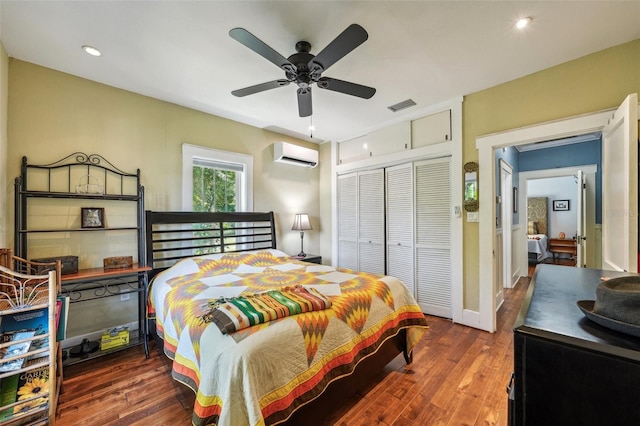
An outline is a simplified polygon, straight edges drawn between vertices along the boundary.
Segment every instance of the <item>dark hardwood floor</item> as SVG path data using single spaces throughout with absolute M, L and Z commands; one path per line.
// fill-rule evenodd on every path
M 315 419 L 309 424 L 350 426 L 361 425 L 507 425 L 507 395 L 505 390 L 513 368 L 513 337 L 512 328 L 529 282 L 529 278 L 521 278 L 515 289 L 505 289 L 505 302 L 498 313 L 498 329 L 496 333 L 489 333 L 453 323 L 449 320 L 436 317 L 428 317 L 430 328 L 415 349 L 413 364 L 406 366 L 402 356 L 398 356 L 373 378 L 369 385 L 338 406 L 323 419 Z M 136 347 L 105 357 L 66 368 L 64 386 L 58 408 L 57 425 L 172 425 L 191 425 L 190 407 L 193 402 L 193 393 L 171 379 L 169 367 L 152 342 L 150 359 L 145 359 L 142 347 Z

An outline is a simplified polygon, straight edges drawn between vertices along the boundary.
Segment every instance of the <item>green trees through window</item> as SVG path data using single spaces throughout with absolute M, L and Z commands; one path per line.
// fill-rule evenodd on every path
M 238 178 L 238 172 L 231 170 L 226 170 L 219 168 L 193 165 L 193 211 L 204 212 L 236 212 L 236 201 Z
M 188 144 L 182 144 L 182 207 L 184 211 L 203 212 L 235 212 L 252 211 L 253 205 L 252 199 L 253 193 L 252 185 L 253 179 L 253 156 Z M 221 252 L 223 244 L 226 250 L 233 250 L 234 245 L 243 243 L 243 228 L 226 227 L 220 230 L 220 223 L 211 223 L 198 225 L 192 230 L 198 238 L 194 242 L 196 246 L 185 248 L 192 251 L 194 255 Z

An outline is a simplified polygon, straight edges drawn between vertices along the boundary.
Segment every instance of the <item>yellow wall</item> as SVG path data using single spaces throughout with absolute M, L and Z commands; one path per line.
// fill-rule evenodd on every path
M 640 93 L 640 39 L 589 55 L 492 88 L 465 96 L 463 104 L 463 162 L 478 161 L 478 152 L 475 145 L 478 136 L 616 107 L 631 93 Z M 478 235 L 478 223 L 464 223 L 464 286 L 465 308 L 475 311 L 479 310 L 479 266 L 478 261 L 480 246 Z M 493 174 L 480 172 L 483 177 L 493 179 Z
M 324 143 L 319 146 L 319 159 L 320 169 L 319 184 L 320 216 L 322 219 L 319 224 L 320 236 L 320 253 L 323 259 L 323 263 L 328 264 L 332 264 L 332 218 L 333 204 L 331 194 L 332 190 L 331 183 L 332 171 L 330 166 L 331 162 L 331 143 Z
M 8 86 L 8 57 L 2 44 L 0 41 L 0 247 L 9 247 L 8 242 L 8 230 L 7 223 L 4 216 L 7 211 L 7 190 L 11 183 L 7 178 L 6 174 L 1 172 L 7 169 L 7 110 Z
M 19 174 L 20 159 L 24 154 L 33 165 L 50 163 L 76 151 L 100 154 L 122 170 L 133 173 L 139 167 L 146 192 L 146 208 L 157 210 L 181 210 L 181 144 L 186 143 L 254 155 L 254 211 L 272 211 L 276 212 L 278 247 L 287 252 L 299 252 L 299 233 L 290 231 L 295 212 L 308 211 L 314 228 L 318 221 L 319 212 L 318 187 L 318 169 L 309 169 L 273 162 L 272 143 L 281 140 L 315 148 L 317 145 L 133 93 L 11 58 L 9 62 L 8 139 L 8 165 L 5 177 L 10 181 Z M 319 249 L 319 236 L 309 231 L 305 237 L 305 251 L 316 254 Z M 9 230 L 13 230 L 13 186 L 9 190 L 9 205 L 4 209 L 9 219 Z M 13 231 L 8 235 L 12 245 Z

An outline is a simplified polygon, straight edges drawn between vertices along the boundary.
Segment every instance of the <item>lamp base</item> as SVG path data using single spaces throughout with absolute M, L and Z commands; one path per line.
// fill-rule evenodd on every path
M 298 256 L 296 257 L 299 257 L 303 258 L 307 256 L 307 254 L 302 251 L 296 255 Z

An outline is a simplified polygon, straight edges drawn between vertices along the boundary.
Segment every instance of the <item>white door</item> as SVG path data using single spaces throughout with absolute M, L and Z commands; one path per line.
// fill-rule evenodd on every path
M 416 162 L 414 171 L 415 187 L 415 233 L 416 295 L 417 302 L 425 313 L 448 318 L 452 318 L 451 281 L 452 272 L 451 249 L 451 184 L 450 157 Z
M 637 182 L 638 176 L 638 149 L 637 145 L 638 131 L 637 93 L 628 96 L 611 117 L 603 129 L 602 156 L 602 165 L 603 169 L 602 178 L 602 268 L 610 270 L 637 272 L 638 212 Z
M 501 203 L 502 244 L 502 287 L 507 288 L 512 288 L 512 243 L 511 243 L 513 215 L 512 211 L 514 202 L 513 198 L 512 183 L 512 167 L 501 158 L 500 163 Z M 499 293 L 503 292 L 500 288 Z
M 586 235 L 586 186 L 586 181 L 585 176 L 582 170 L 578 170 L 577 177 L 577 215 L 576 238 L 577 246 L 576 267 L 585 267 L 586 259 L 586 247 L 588 243 Z
M 358 227 L 358 270 L 378 274 L 385 274 L 385 220 L 384 197 L 384 169 L 358 172 Z
M 411 294 L 415 294 L 414 281 L 413 225 L 414 221 L 413 206 L 413 163 L 408 163 L 396 166 L 385 169 L 386 189 L 385 187 L 386 201 L 387 235 L 386 241 L 387 251 L 387 274 L 401 280 L 409 289 Z
M 338 176 L 338 267 L 356 270 L 358 269 L 357 246 L 358 239 L 357 238 L 357 208 L 357 172 Z

